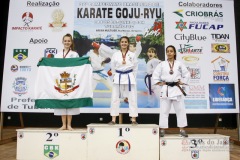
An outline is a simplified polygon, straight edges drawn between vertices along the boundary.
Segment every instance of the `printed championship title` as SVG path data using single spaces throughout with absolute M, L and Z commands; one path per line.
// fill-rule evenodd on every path
M 143 19 L 162 18 L 162 9 L 158 6 L 160 6 L 159 3 L 155 2 L 144 3 L 140 3 L 114 2 L 95 2 L 89 3 L 81 2 L 78 5 L 82 7 L 77 8 L 77 18 L 139 18 Z

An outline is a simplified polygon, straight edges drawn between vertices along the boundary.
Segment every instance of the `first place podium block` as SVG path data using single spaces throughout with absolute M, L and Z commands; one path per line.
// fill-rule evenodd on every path
M 188 138 L 184 138 L 179 136 L 180 135 L 167 135 L 166 133 L 165 137 L 161 138 L 160 139 L 160 159 L 163 160 L 191 160 L 195 159 L 200 160 L 229 160 L 230 158 L 229 147 L 229 136 L 227 136 L 216 134 L 190 134 Z
M 86 136 L 87 131 L 82 129 L 76 129 L 72 131 L 62 130 L 51 129 L 35 128 L 29 128 L 25 129 L 17 129 L 17 160 L 48 160 L 52 159 L 57 160 L 87 160 L 87 134 Z
M 88 136 L 88 152 L 87 154 L 88 160 L 159 160 L 159 129 L 158 125 L 146 124 L 140 124 L 135 126 L 128 124 L 119 124 L 114 125 L 102 124 L 87 124 Z

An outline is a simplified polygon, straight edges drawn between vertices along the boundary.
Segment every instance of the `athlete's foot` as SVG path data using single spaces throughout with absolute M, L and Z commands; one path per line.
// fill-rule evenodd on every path
M 74 130 L 71 126 L 67 126 L 67 130 L 71 131 Z
M 68 128 L 66 126 L 62 126 L 62 127 L 57 130 L 66 130 Z

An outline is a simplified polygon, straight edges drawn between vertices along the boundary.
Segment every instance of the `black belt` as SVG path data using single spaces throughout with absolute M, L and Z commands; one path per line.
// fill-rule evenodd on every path
M 173 87 L 173 86 L 177 86 L 183 94 L 185 97 L 187 95 L 184 90 L 180 87 L 179 82 L 165 82 L 167 86 L 167 98 L 168 96 L 168 86 Z
M 151 80 L 152 74 L 148 75 L 146 75 L 144 81 L 145 81 L 145 85 L 146 85 L 149 91 L 149 93 L 151 96 L 153 92 L 151 88 Z M 148 84 L 147 82 L 148 79 Z

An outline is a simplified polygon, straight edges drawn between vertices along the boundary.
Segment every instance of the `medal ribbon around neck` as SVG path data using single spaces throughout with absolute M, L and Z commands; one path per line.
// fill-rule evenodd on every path
M 126 61 L 125 60 L 128 50 L 126 50 L 126 54 L 124 55 L 121 49 L 122 57 L 123 59 L 122 64 L 126 64 Z
M 64 48 L 63 51 L 63 58 L 67 58 L 66 57 L 70 51 L 71 49 L 69 47 L 69 49 L 65 55 L 64 54 Z
M 168 61 L 170 69 L 169 74 L 173 75 L 171 74 L 175 73 L 173 71 L 174 64 L 174 60 L 172 64 L 172 66 L 169 61 Z

